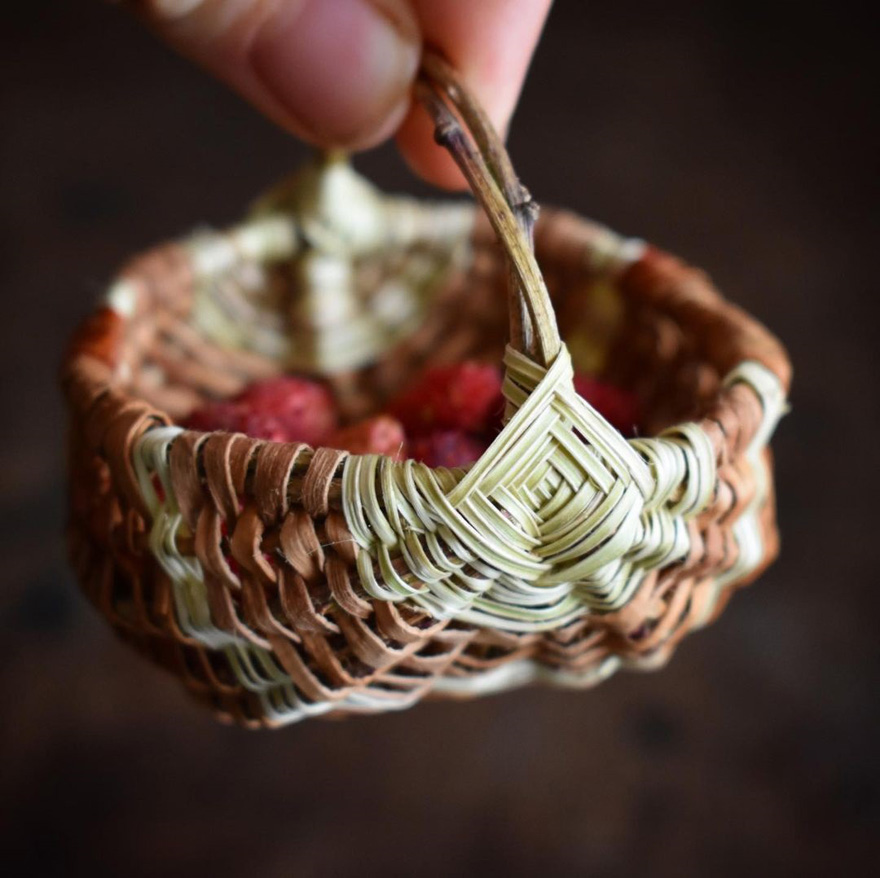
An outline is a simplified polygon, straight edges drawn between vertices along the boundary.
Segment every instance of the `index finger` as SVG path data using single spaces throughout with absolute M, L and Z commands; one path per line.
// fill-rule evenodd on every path
M 551 0 L 412 0 L 425 42 L 440 50 L 457 69 L 483 106 L 499 132 L 505 133 L 520 93 L 527 69 L 551 5 Z M 447 188 L 464 188 L 464 180 L 448 154 L 433 142 L 433 126 L 424 110 L 418 106 L 412 106 L 396 136 L 399 148 L 410 166 L 425 179 Z

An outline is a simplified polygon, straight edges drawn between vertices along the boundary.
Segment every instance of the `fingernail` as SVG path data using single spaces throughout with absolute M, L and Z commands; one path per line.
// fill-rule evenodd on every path
M 281 18 L 262 30 L 253 44 L 250 55 L 256 75 L 274 98 L 310 136 L 322 144 L 341 146 L 361 146 L 383 134 L 390 134 L 389 125 L 404 112 L 419 59 L 419 44 L 417 31 L 390 19 L 367 0 L 306 0 L 303 4 L 292 4 L 289 12 L 280 12 Z

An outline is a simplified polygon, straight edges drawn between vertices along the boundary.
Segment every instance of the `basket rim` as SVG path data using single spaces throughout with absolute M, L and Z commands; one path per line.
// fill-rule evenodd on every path
M 230 267 L 226 257 L 217 257 L 218 251 L 270 265 L 288 259 L 296 252 L 296 219 L 281 211 L 251 217 L 221 233 L 207 233 L 204 229 L 176 241 L 158 244 L 131 258 L 113 282 L 97 308 L 84 318 L 71 339 L 62 361 L 61 380 L 66 387 L 80 367 L 102 373 L 96 381 L 131 403 L 143 401 L 120 390 L 126 378 L 118 369 L 127 324 L 151 308 L 166 308 L 179 315 L 190 303 L 169 301 L 161 290 L 163 276 L 156 266 L 162 266 L 172 278 L 184 271 L 189 289 L 223 273 Z M 604 262 L 602 276 L 609 278 L 623 295 L 643 295 L 655 309 L 687 328 L 701 323 L 710 325 L 713 337 L 729 338 L 719 356 L 719 372 L 730 376 L 742 363 L 755 362 L 774 377 L 786 397 L 791 383 L 791 363 L 781 342 L 755 318 L 723 298 L 702 270 L 689 266 L 676 257 L 638 239 L 627 239 L 565 208 L 545 208 L 535 227 L 539 258 L 543 247 L 554 236 L 574 246 L 583 245 L 583 232 L 602 235 L 601 247 L 582 247 L 584 264 Z M 469 243 L 474 248 L 490 246 L 491 229 L 476 215 Z M 715 408 L 698 421 L 683 421 L 680 425 L 719 420 L 717 409 L 723 407 L 730 384 L 724 386 Z M 153 415 L 158 425 L 171 425 L 174 419 L 157 409 Z M 426 212 L 437 210 L 438 204 L 428 200 L 417 205 Z M 199 431 L 184 430 L 196 436 L 207 435 Z M 388 195 L 389 203 L 402 200 Z M 468 212 L 477 214 L 474 207 L 467 206 Z M 650 441 L 655 437 L 645 437 L 638 441 Z M 461 205 L 451 202 L 457 212 Z

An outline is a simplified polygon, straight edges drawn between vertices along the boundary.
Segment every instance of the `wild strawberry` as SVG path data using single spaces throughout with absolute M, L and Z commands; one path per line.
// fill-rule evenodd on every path
M 387 409 L 402 422 L 410 436 L 423 436 L 439 431 L 448 430 L 479 434 L 487 432 L 500 418 L 504 405 L 501 389 L 501 374 L 495 366 L 470 361 L 457 364 L 431 368 L 394 399 Z
M 379 415 L 334 431 L 323 443 L 326 447 L 348 451 L 354 454 L 383 454 L 396 458 L 404 457 L 405 436 L 403 426 L 397 419 L 387 415 Z
M 574 378 L 574 386 L 577 393 L 594 407 L 613 426 L 628 436 L 634 434 L 640 416 L 638 399 L 632 392 L 600 380 L 593 376 L 578 372 Z
M 193 412 L 184 424 L 190 429 L 208 432 L 218 431 L 242 433 L 255 438 L 284 442 L 289 441 L 288 433 L 279 420 L 270 413 L 252 410 L 245 404 L 232 401 L 218 401 L 207 405 Z
M 332 395 L 326 387 L 308 379 L 292 376 L 283 376 L 250 385 L 235 400 L 244 405 L 253 413 L 274 418 L 289 442 L 300 441 L 314 446 L 320 444 L 337 425 L 337 415 Z
M 336 413 L 331 394 L 326 388 L 309 380 L 293 377 L 282 377 L 251 385 L 234 399 L 212 402 L 193 412 L 186 422 L 186 426 L 194 430 L 240 432 L 253 437 L 284 442 L 303 442 L 314 446 L 319 444 L 336 425 Z
M 305 440 L 291 433 L 280 419 L 270 412 L 250 411 L 243 409 L 237 431 L 255 438 L 260 438 L 276 442 L 304 442 Z
M 487 448 L 487 443 L 460 430 L 446 430 L 431 433 L 411 440 L 408 446 L 408 456 L 432 467 L 444 467 L 451 468 L 464 466 L 475 462 Z
M 184 424 L 189 429 L 206 432 L 220 431 L 229 432 L 240 432 L 240 428 L 243 412 L 238 404 L 230 400 L 222 400 L 208 403 L 190 413 Z

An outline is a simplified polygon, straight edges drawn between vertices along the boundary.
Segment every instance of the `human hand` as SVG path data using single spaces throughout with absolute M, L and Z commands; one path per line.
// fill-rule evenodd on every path
M 400 151 L 414 170 L 430 182 L 453 188 L 463 187 L 463 179 L 447 154 L 433 143 L 433 127 L 424 111 L 412 103 L 411 90 L 424 43 L 438 49 L 453 63 L 483 105 L 499 131 L 505 132 L 552 0 L 128 0 L 142 18 L 171 45 L 232 86 L 269 117 L 307 141 L 327 148 L 366 149 L 395 134 Z

